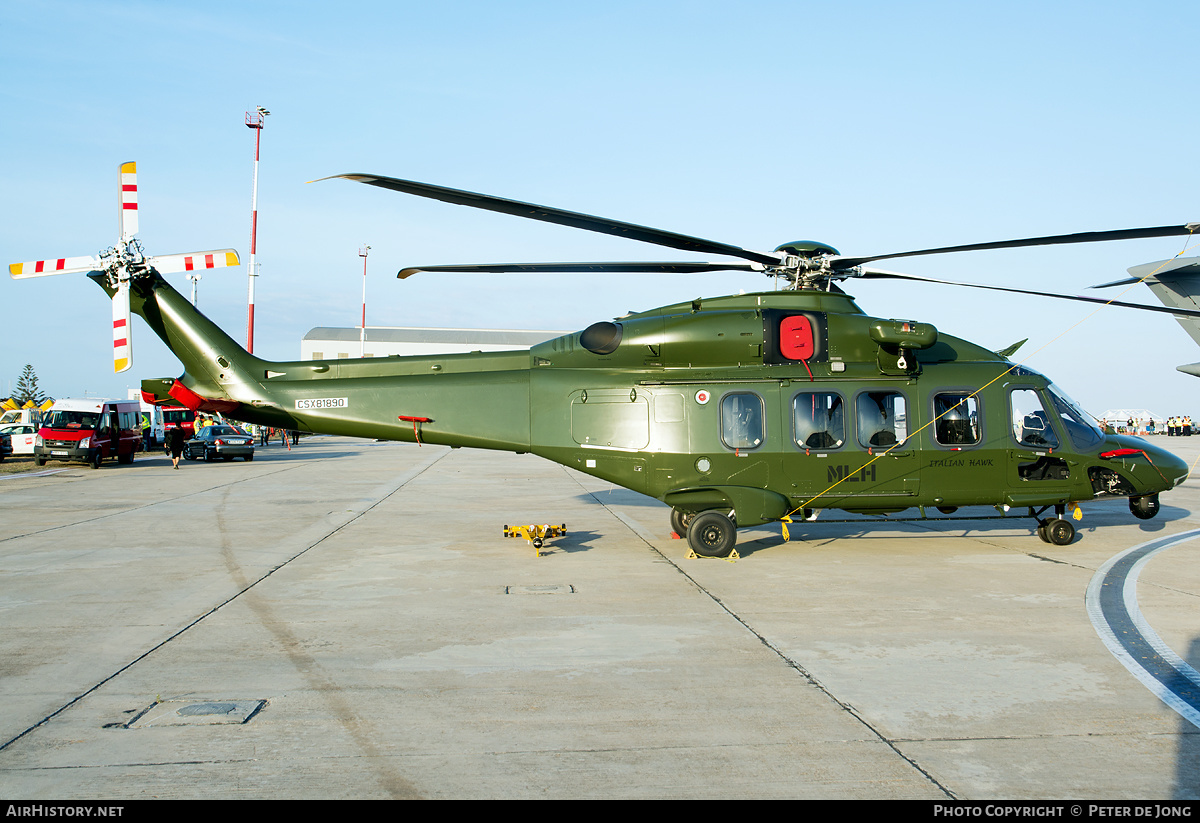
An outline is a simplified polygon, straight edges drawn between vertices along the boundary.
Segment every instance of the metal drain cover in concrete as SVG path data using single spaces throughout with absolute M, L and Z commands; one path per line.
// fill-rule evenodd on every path
M 569 584 L 545 584 L 541 585 L 521 585 L 517 586 L 511 585 L 505 587 L 505 594 L 531 594 L 535 595 L 552 594 L 571 594 L 575 593 L 575 589 L 573 585 Z
M 212 700 L 208 701 L 186 700 L 170 700 L 153 704 L 127 725 L 127 728 L 142 728 L 153 726 L 240 724 L 246 723 L 266 705 L 267 700 Z

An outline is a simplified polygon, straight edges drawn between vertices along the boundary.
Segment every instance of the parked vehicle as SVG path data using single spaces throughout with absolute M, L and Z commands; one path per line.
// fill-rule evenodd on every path
M 48 460 L 82 461 L 98 469 L 104 459 L 116 458 L 119 463 L 132 463 L 135 453 L 142 450 L 142 434 L 140 426 L 138 401 L 90 399 L 59 399 L 43 418 L 34 446 L 34 462 L 40 467 Z
M 11 443 L 11 439 L 9 435 L 0 432 L 0 463 L 8 456 L 11 455 L 13 451 L 13 447 Z
M 0 432 L 11 438 L 12 454 L 22 455 L 20 454 L 33 455 L 38 430 L 33 424 L 16 423 L 8 424 L 0 424 Z
M 162 406 L 161 409 L 164 431 L 162 442 L 165 446 L 169 432 L 175 428 L 183 428 L 186 441 L 196 436 L 195 426 L 196 412 L 181 406 Z
M 211 461 L 219 457 L 227 461 L 231 460 L 235 457 L 241 457 L 248 461 L 254 460 L 254 441 L 251 435 L 238 427 L 229 425 L 210 425 L 202 428 L 197 436 L 184 444 L 184 456 L 188 459 L 194 460 L 202 458 L 207 461 Z
M 40 408 L 5 409 L 0 415 L 0 427 L 10 424 L 21 423 L 32 425 L 36 428 L 39 425 L 43 412 Z

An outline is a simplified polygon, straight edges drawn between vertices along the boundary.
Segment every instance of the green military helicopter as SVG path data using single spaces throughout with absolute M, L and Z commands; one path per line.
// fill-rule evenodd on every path
M 140 314 L 185 366 L 181 377 L 142 381 L 143 396 L 254 423 L 304 431 L 534 454 L 656 498 L 671 506 L 671 525 L 699 556 L 725 557 L 733 553 L 738 527 L 816 518 L 824 509 L 876 516 L 931 509 L 946 516 L 967 505 L 1028 512 L 1041 539 L 1061 546 L 1072 542 L 1076 529 L 1064 515 L 1081 500 L 1125 496 L 1134 515 L 1145 520 L 1159 513 L 1158 494 L 1184 482 L 1189 467 L 1173 454 L 1135 437 L 1108 435 L 1046 377 L 1009 359 L 1016 346 L 997 352 L 938 332 L 930 323 L 868 317 L 836 283 L 851 278 L 905 278 L 867 265 L 877 260 L 964 251 L 1190 234 L 1197 224 L 1043 237 L 851 258 L 822 243 L 798 242 L 761 252 L 632 224 L 469 192 L 379 176 L 357 174 L 338 177 L 411 194 L 742 261 L 506 264 L 419 267 L 401 270 L 401 279 L 417 272 L 642 272 L 761 271 L 787 286 L 773 291 L 693 300 L 607 320 L 524 351 L 334 360 L 272 362 L 250 355 L 164 280 L 163 271 L 237 264 L 233 250 L 145 258 L 130 228 L 128 196 L 122 202 L 121 241 L 98 258 L 68 258 L 10 266 L 14 278 L 83 270 L 109 294 L 114 304 L 114 361 L 119 369 L 132 355 L 127 332 L 129 310 Z M 125 164 L 121 184 L 136 193 L 135 167 Z

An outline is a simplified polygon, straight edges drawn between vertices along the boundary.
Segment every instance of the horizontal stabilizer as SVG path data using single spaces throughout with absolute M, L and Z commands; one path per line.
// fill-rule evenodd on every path
M 1133 266 L 1128 269 L 1131 278 L 1104 285 L 1109 286 L 1140 282 L 1145 283 L 1165 307 L 1193 312 L 1200 308 L 1200 257 L 1187 257 L 1157 261 Z M 1195 341 L 1200 345 L 1200 320 L 1195 317 L 1176 315 L 1176 320 Z M 1180 366 L 1180 370 L 1192 375 L 1194 366 Z
M 142 379 L 141 384 L 142 401 L 156 405 L 179 405 L 178 401 L 171 397 L 169 392 L 175 382 L 175 377 L 164 378 Z

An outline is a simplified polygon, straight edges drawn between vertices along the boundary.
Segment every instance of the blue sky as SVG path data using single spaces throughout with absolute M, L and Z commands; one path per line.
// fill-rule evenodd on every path
M 256 353 L 276 359 L 298 358 L 300 338 L 315 325 L 357 325 L 361 298 L 360 244 L 369 243 L 368 324 L 566 329 L 679 300 L 771 287 L 760 274 L 393 277 L 405 265 L 508 261 L 684 259 L 683 253 L 387 192 L 345 181 L 305 182 L 337 173 L 366 172 L 413 179 L 607 216 L 762 250 L 796 239 L 819 239 L 854 255 L 1048 234 L 1200 221 L 1196 192 L 1195 14 L 1186 3 L 1088 3 L 520 2 L 208 2 L 12 2 L 0 6 L 0 102 L 3 106 L 0 247 L 7 262 L 94 253 L 116 241 L 115 190 L 119 162 L 139 162 L 142 241 L 151 255 L 231 246 L 248 255 L 253 139 L 243 114 L 258 104 L 269 109 L 260 170 Z M 1200 360 L 1200 352 L 1170 317 L 1045 300 L 942 287 L 864 282 L 847 287 L 868 314 L 919 320 L 994 349 L 1030 337 L 1021 354 L 1092 411 L 1133 406 L 1200 416 L 1199 383 L 1173 367 Z M 111 375 L 108 307 L 102 292 L 81 276 L 0 282 L 5 334 L 0 350 L 0 394 L 6 394 L 29 362 L 51 395 L 122 394 L 145 377 L 176 376 L 181 367 L 137 318 L 133 372 Z M 1179 253 L 1179 239 L 914 258 L 887 266 L 919 275 L 1075 293 L 1124 275 L 1126 267 Z M 245 269 L 209 272 L 200 283 L 199 306 L 239 340 L 245 338 Z M 1124 299 L 1155 302 L 1140 286 Z

